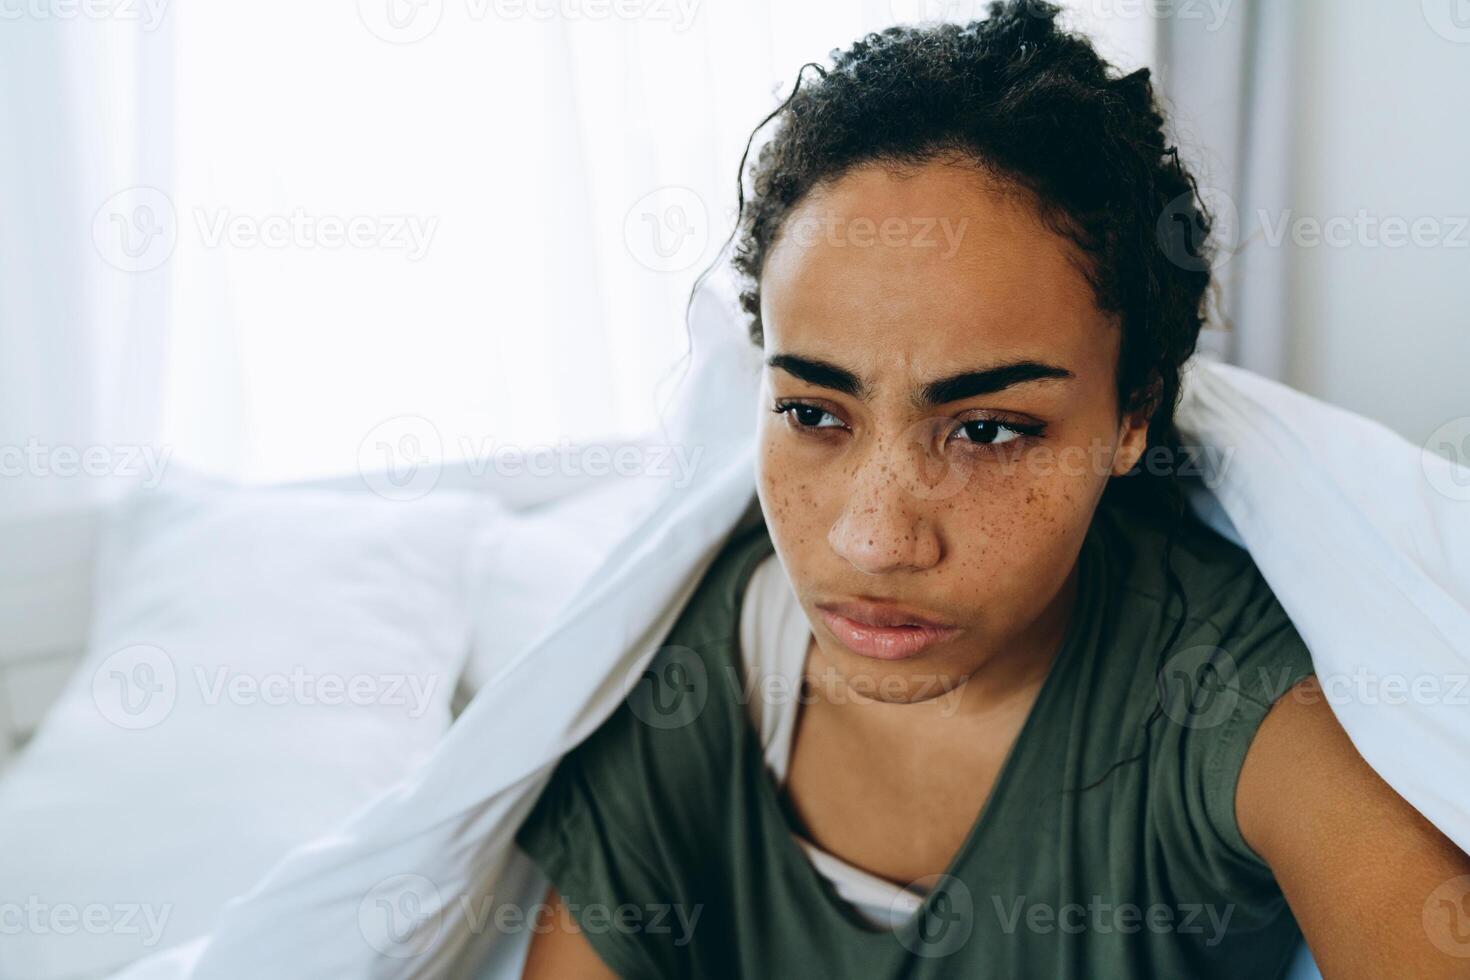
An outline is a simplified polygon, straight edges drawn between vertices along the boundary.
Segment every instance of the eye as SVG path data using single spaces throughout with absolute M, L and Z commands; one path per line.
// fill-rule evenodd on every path
M 963 440 L 986 446 L 1004 445 L 1026 437 L 1038 435 L 1042 430 L 1043 426 L 1000 421 L 993 418 L 980 418 L 963 422 L 955 432 L 956 437 L 963 434 Z
M 774 413 L 787 415 L 793 425 L 800 429 L 821 429 L 844 428 L 844 424 L 832 413 L 817 406 L 806 403 L 792 401 L 777 404 L 773 409 Z

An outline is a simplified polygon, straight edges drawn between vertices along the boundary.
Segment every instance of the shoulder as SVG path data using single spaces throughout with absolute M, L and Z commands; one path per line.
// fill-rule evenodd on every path
M 1290 621 L 1249 552 L 1222 536 L 1187 509 L 1181 517 L 1168 512 L 1163 505 L 1146 507 L 1105 500 L 1095 515 L 1107 546 L 1109 561 L 1122 587 L 1134 596 L 1162 608 L 1168 607 L 1189 621 L 1212 624 L 1224 633 L 1255 623 L 1289 629 Z
M 1328 975 L 1359 971 L 1365 976 L 1464 976 L 1470 941 L 1462 932 L 1457 907 L 1470 889 L 1470 857 L 1386 783 L 1356 750 L 1315 677 L 1298 684 L 1269 711 L 1242 767 L 1237 798 L 1238 819 L 1245 837 L 1268 864 L 1291 904 L 1320 968 Z M 1363 860 L 1363 855 L 1391 856 L 1391 860 Z
M 1150 625 L 1159 649 L 1168 651 L 1160 666 L 1173 672 L 1157 679 L 1182 685 L 1175 695 L 1201 696 L 1200 671 L 1208 663 L 1207 680 L 1223 683 L 1243 697 L 1270 703 L 1311 672 L 1310 654 L 1302 637 L 1249 552 L 1223 537 L 1188 511 L 1177 522 L 1173 514 L 1114 505 L 1100 506 L 1097 516 L 1105 543 L 1109 573 L 1119 594 L 1119 604 L 1137 623 Z
M 1243 837 L 1236 816 L 1235 796 L 1245 756 L 1272 705 L 1314 672 L 1309 649 L 1248 551 L 1215 532 L 1188 512 L 1175 527 L 1173 516 L 1114 506 L 1098 509 L 1121 609 L 1147 631 L 1124 635 L 1146 636 L 1146 661 L 1136 667 L 1136 680 L 1152 713 L 1156 786 L 1191 852 L 1190 860 L 1214 868 L 1230 867 L 1260 882 L 1270 876 L 1263 861 Z

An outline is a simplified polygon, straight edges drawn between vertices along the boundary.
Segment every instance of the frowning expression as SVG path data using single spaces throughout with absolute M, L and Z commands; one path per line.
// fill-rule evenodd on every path
M 776 549 L 808 616 L 821 653 L 854 687 L 887 700 L 919 700 L 955 687 L 983 664 L 1059 634 L 1057 613 L 1089 523 L 1109 477 L 1128 471 L 1145 447 L 1146 419 L 1120 412 L 1116 385 L 1120 332 L 1115 316 L 1100 310 L 1075 245 L 1045 224 L 1028 194 L 959 161 L 936 160 L 898 172 L 880 164 L 863 165 L 811 192 L 789 216 L 767 257 L 761 280 L 765 373 L 759 408 L 758 492 Z

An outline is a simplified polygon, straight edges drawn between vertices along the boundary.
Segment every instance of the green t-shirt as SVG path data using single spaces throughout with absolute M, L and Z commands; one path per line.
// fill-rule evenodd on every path
M 1160 654 L 1183 610 L 1162 566 L 1167 527 L 1104 500 L 1082 547 L 1078 596 L 1063 642 L 976 824 L 913 918 L 893 932 L 876 930 L 842 900 L 803 854 L 747 713 L 746 700 L 760 686 L 744 676 L 738 643 L 740 603 L 749 575 L 774 548 L 763 524 L 733 534 L 705 574 L 636 688 L 596 733 L 562 760 L 516 840 L 551 880 L 601 957 L 622 977 L 983 977 L 998 978 L 1281 977 L 1302 937 L 1269 869 L 1242 839 L 1234 817 L 1234 791 L 1245 752 L 1269 704 L 1312 671 L 1307 649 L 1247 553 L 1189 516 L 1175 538 L 1170 562 L 1189 604 L 1183 627 L 1166 654 Z

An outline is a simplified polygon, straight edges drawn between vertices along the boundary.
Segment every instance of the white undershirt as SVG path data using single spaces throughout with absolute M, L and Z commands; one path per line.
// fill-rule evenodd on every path
M 742 601 L 739 634 L 741 652 L 751 695 L 747 700 L 749 715 L 763 746 L 766 765 L 777 787 L 785 786 L 807 650 L 811 640 L 810 624 L 776 555 L 772 553 L 755 568 Z M 793 830 L 793 837 L 806 853 L 816 871 L 831 883 L 838 895 L 874 926 L 890 930 L 914 916 L 925 896 L 916 886 L 908 890 L 853 866 L 822 849 Z

